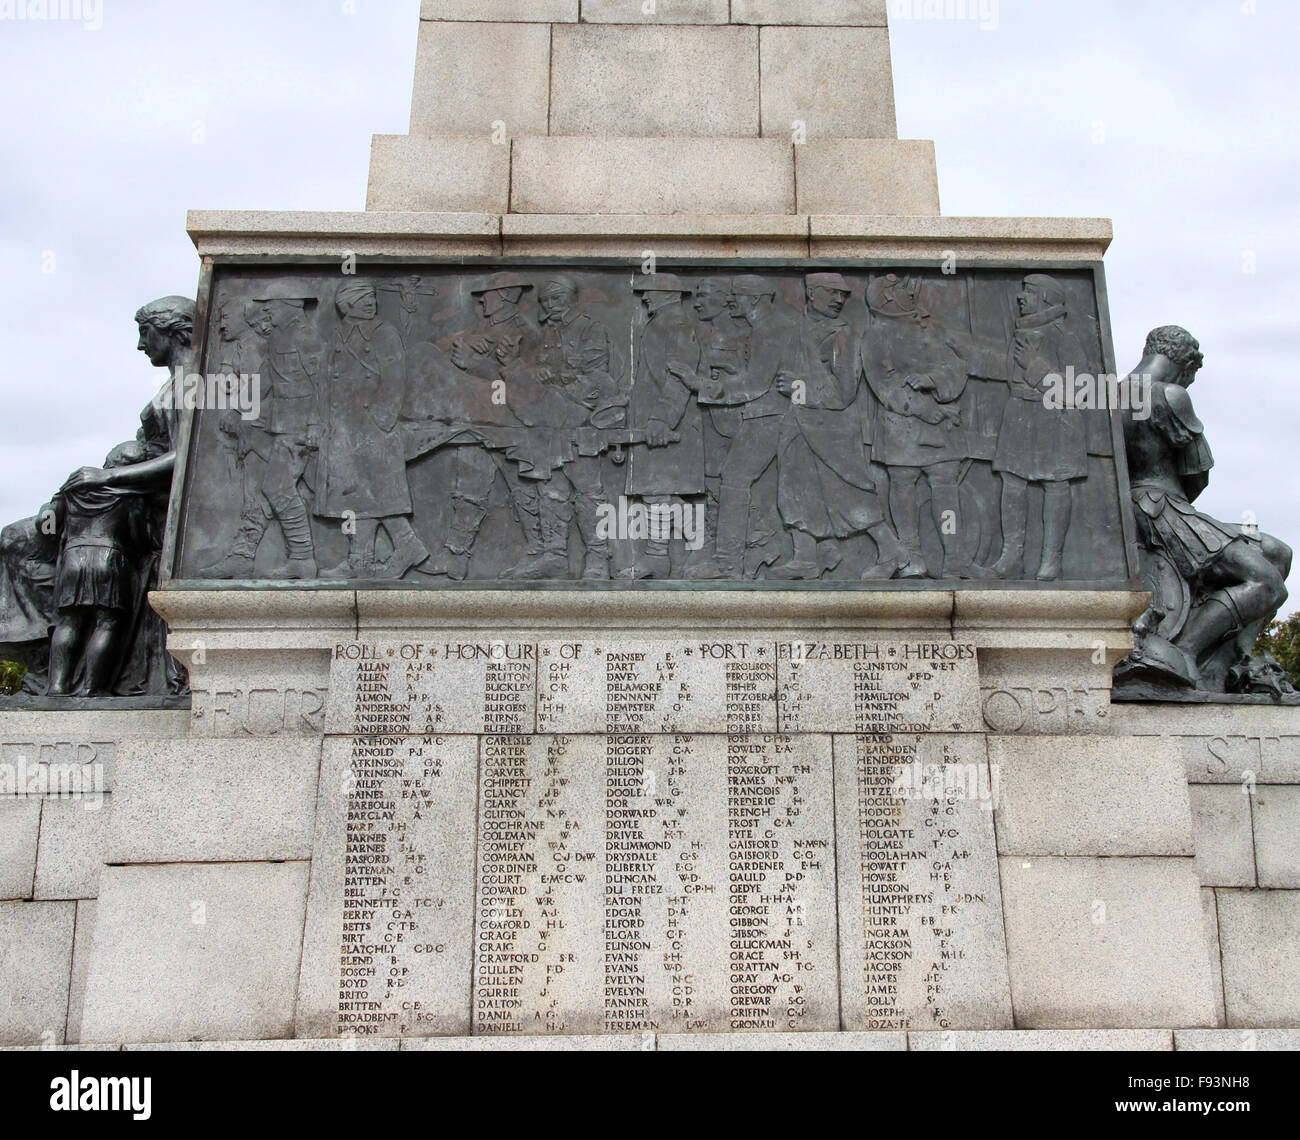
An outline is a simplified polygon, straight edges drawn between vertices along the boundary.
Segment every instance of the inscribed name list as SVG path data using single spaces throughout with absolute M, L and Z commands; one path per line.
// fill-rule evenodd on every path
M 530 642 L 434 638 L 424 642 L 351 642 L 335 646 L 326 716 L 326 735 L 478 734 L 532 732 L 535 718 L 536 645 Z
M 609 734 L 484 739 L 480 784 L 477 926 L 475 932 L 473 1021 L 476 1034 L 536 1034 L 833 1030 L 839 1024 L 830 737 Z

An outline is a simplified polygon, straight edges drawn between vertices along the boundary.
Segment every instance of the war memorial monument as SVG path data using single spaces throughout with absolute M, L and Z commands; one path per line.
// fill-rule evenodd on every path
M 1112 344 L 1103 262 L 1112 228 L 1097 218 L 949 218 L 940 212 L 933 144 L 897 138 L 885 0 L 423 0 L 410 134 L 375 136 L 366 209 L 356 213 L 192 212 L 188 228 L 202 263 L 196 298 L 144 298 L 134 320 L 161 387 L 130 440 L 78 472 L 0 536 L 0 655 L 29 667 L 23 693 L 0 700 L 1 1045 L 186 1045 L 298 1041 L 320 1048 L 586 1047 L 616 1049 L 810 1046 L 876 1049 L 1300 1049 L 1300 696 L 1255 641 L 1286 600 L 1287 542 L 1197 510 L 1215 461 L 1191 392 L 1204 357 L 1192 329 L 1157 327 L 1144 344 Z

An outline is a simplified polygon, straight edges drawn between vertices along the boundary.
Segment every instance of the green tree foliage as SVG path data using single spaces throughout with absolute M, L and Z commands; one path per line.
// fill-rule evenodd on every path
M 24 678 L 28 670 L 25 666 L 18 663 L 6 661 L 0 661 L 0 694 L 7 695 L 13 695 L 20 691 Z
M 1256 647 L 1256 653 L 1267 653 L 1275 657 L 1290 674 L 1295 685 L 1300 689 L 1300 610 L 1284 620 L 1273 623 L 1261 636 Z

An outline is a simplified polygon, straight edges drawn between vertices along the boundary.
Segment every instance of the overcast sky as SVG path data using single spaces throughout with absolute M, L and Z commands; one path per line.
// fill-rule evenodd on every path
M 353 210 L 364 207 L 370 135 L 407 131 L 419 0 L 104 0 L 100 31 L 69 22 L 0 20 L 0 66 L 5 98 L 0 124 L 0 370 L 5 412 L 0 421 L 0 523 L 32 514 L 75 467 L 99 463 L 112 446 L 129 437 L 159 378 L 135 350 L 134 309 L 157 296 L 195 292 L 199 264 L 184 227 L 191 208 Z M 1201 507 L 1229 521 L 1253 512 L 1263 529 L 1300 545 L 1300 404 L 1294 394 L 1300 362 L 1300 149 L 1293 126 L 1300 102 L 1300 2 L 1286 0 L 981 0 L 989 21 L 894 19 L 891 29 L 900 136 L 936 139 L 944 214 L 1113 217 L 1117 237 L 1106 262 L 1119 368 L 1137 364 L 1146 332 L 1157 324 L 1183 323 L 1201 339 L 1208 363 L 1192 393 L 1219 463 Z M 1298 574 L 1287 611 L 1300 607 Z

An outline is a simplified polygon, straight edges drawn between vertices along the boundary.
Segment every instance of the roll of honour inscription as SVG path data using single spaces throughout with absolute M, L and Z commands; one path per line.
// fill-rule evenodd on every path
M 982 736 L 880 732 L 835 737 L 844 1028 L 854 1030 L 1013 1028 L 993 819 L 997 791 L 996 772 L 990 773 Z
M 607 734 L 485 740 L 480 798 L 478 910 L 475 953 L 474 1026 L 478 1033 L 544 1033 L 828 1028 L 838 1020 L 830 743 L 828 737 Z
M 975 648 L 952 642 L 741 641 L 490 641 L 442 633 L 418 642 L 340 644 L 334 654 L 298 1032 L 403 1036 L 836 1029 L 841 1025 L 841 985 L 846 988 L 845 1021 L 858 1017 L 861 986 L 898 986 L 891 1019 L 981 1020 L 986 1012 L 963 997 L 969 971 L 986 965 L 968 941 L 987 923 L 1001 931 L 990 817 L 954 820 L 948 800 L 907 799 L 899 779 L 884 787 L 863 758 L 889 741 L 947 741 L 938 755 L 966 760 L 972 738 L 949 735 L 979 728 Z M 916 994 L 910 967 L 872 969 L 884 925 L 896 943 L 954 955 L 933 992 Z M 903 866 L 896 895 L 882 901 L 860 878 L 890 860 Z M 936 824 L 967 856 L 921 848 Z M 941 859 L 949 864 L 942 888 L 908 881 Z M 978 895 L 959 923 L 945 907 Z M 865 803 L 897 811 L 888 828 Z M 851 894 L 857 910 L 837 920 Z

